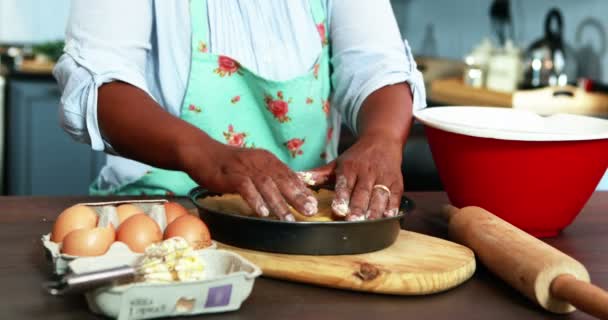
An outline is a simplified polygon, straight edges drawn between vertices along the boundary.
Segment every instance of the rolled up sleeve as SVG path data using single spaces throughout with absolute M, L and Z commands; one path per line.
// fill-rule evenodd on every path
M 366 98 L 375 91 L 385 86 L 394 84 L 407 82 L 412 89 L 414 111 L 426 107 L 426 94 L 422 75 L 418 70 L 408 43 L 402 39 L 389 0 L 368 1 L 364 0 L 331 0 L 330 33 L 332 48 L 332 84 L 334 91 L 332 99 L 332 105 L 338 108 L 345 122 L 356 135 L 357 131 L 357 119 L 360 108 Z
M 66 35 L 66 43 L 63 55 L 58 62 L 53 73 L 62 91 L 61 104 L 61 124 L 65 131 L 77 141 L 90 144 L 94 150 L 114 153 L 110 144 L 104 140 L 98 124 L 97 109 L 98 88 L 103 84 L 114 81 L 124 81 L 149 93 L 145 75 L 148 56 L 150 49 L 150 41 L 152 26 L 152 0 L 131 0 L 127 1 L 113 0 L 96 1 L 82 0 L 73 0 Z

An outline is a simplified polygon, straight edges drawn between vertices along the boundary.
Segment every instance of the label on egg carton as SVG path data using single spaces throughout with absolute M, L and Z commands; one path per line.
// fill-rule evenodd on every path
M 169 202 L 164 199 L 157 200 L 129 200 L 102 202 L 86 203 L 74 204 L 91 207 L 99 216 L 97 227 L 107 227 L 111 225 L 118 229 L 120 223 L 117 212 L 117 206 L 124 204 L 131 204 L 141 209 L 144 214 L 146 214 L 155 221 L 163 233 L 167 225 L 164 203 Z M 61 244 L 50 241 L 51 233 L 42 236 L 42 242 L 45 249 L 47 258 L 53 264 L 53 272 L 58 275 L 66 274 L 69 270 L 69 263 L 81 257 L 61 253 Z M 130 250 L 127 245 L 121 242 L 115 241 L 104 255 L 112 258 L 125 257 L 125 256 L 138 257 L 142 255 L 141 253 L 136 253 Z M 215 248 L 216 244 L 213 241 L 211 248 Z

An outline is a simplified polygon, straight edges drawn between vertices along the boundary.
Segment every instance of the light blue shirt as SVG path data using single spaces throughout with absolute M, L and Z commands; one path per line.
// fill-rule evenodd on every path
M 322 1 L 328 15 L 329 30 L 332 52 L 332 118 L 335 128 L 340 128 L 339 123 L 344 122 L 356 133 L 357 129 L 356 121 L 360 107 L 367 96 L 381 87 L 407 81 L 412 89 L 415 110 L 425 107 L 425 91 L 422 75 L 418 71 L 407 42 L 402 40 L 389 0 L 208 0 L 210 35 L 209 52 L 231 56 L 248 68 L 267 78 L 278 80 L 285 80 L 306 72 L 312 68 L 321 48 L 308 1 Z M 101 1 L 73 0 L 67 29 L 65 53 L 57 64 L 54 74 L 63 91 L 61 102 L 62 127 L 77 141 L 90 144 L 93 149 L 115 154 L 110 144 L 101 137 L 97 118 L 97 90 L 100 85 L 117 80 L 129 83 L 145 91 L 169 113 L 179 117 L 190 69 L 191 51 L 189 1 L 143 0 L 107 0 Z M 149 169 L 148 165 L 110 154 L 97 182 L 100 189 L 114 188 L 137 180 Z M 335 130 L 331 141 L 334 152 L 329 161 L 337 155 L 339 130 Z

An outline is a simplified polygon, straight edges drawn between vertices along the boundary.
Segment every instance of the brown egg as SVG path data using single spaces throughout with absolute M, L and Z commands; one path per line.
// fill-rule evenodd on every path
M 65 236 L 61 248 L 61 252 L 67 254 L 77 256 L 99 256 L 105 254 L 115 239 L 115 232 L 113 226 L 107 227 L 85 228 L 74 230 Z
M 143 210 L 136 206 L 132 204 L 124 204 L 117 206 L 116 211 L 117 209 L 117 214 L 119 219 L 119 223 L 121 223 L 127 219 L 134 215 L 143 213 Z
M 58 217 L 53 226 L 53 229 L 51 235 L 51 241 L 58 243 L 62 241 L 67 234 L 77 229 L 86 228 L 94 228 L 97 224 L 98 216 L 92 208 L 82 205 L 75 205 L 63 211 Z
M 176 202 L 168 202 L 164 204 L 165 212 L 167 223 L 167 225 L 171 223 L 177 218 L 181 216 L 189 214 L 189 213 L 183 206 Z
M 164 239 L 167 239 L 179 236 L 183 238 L 195 249 L 200 249 L 211 245 L 211 237 L 208 228 L 204 222 L 195 216 L 189 214 L 180 217 L 167 226 L 164 233 Z
M 116 240 L 123 242 L 133 251 L 139 253 L 143 253 L 145 249 L 148 245 L 162 241 L 162 232 L 158 224 L 146 214 L 140 213 L 130 217 L 123 222 L 118 229 Z

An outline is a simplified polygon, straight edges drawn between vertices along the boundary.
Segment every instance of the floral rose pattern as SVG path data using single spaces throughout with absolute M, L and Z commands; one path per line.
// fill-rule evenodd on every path
M 225 139 L 227 144 L 231 146 L 242 147 L 247 147 L 245 140 L 247 138 L 248 134 L 244 132 L 235 132 L 233 125 L 229 125 L 228 127 L 228 131 L 223 133 Z
M 322 43 L 323 46 L 325 46 L 328 44 L 328 40 L 326 35 L 326 31 L 324 22 L 317 24 L 317 30 L 320 36 Z
M 198 51 L 202 53 L 206 53 L 208 52 L 208 48 L 207 44 L 203 41 L 199 41 L 199 44 Z
M 291 121 L 291 118 L 287 115 L 289 111 L 289 105 L 292 101 L 291 97 L 288 101 L 285 101 L 284 96 L 282 91 L 277 91 L 277 99 L 275 99 L 270 95 L 265 95 L 265 103 L 267 108 L 280 123 L 283 123 Z
M 324 100 L 323 103 L 322 108 L 324 112 L 327 116 L 329 116 L 330 110 L 330 104 L 329 100 Z
M 234 104 L 238 103 L 241 99 L 242 98 L 238 95 L 235 96 L 230 100 L 232 104 Z
M 320 66 L 318 63 L 314 65 L 313 70 L 313 74 L 316 80 L 317 78 L 318 80 L 318 75 Z
M 331 139 L 333 134 L 333 129 L 334 131 L 333 127 L 331 127 L 328 129 L 327 136 L 327 141 L 328 143 Z
M 295 138 L 294 138 L 290 140 L 284 143 L 284 144 L 290 153 L 292 157 L 292 158 L 296 158 L 298 156 L 303 154 L 303 152 L 301 149 L 305 142 L 305 139 Z
M 199 113 L 202 111 L 201 108 L 196 106 L 197 105 L 191 104 L 190 104 L 188 108 L 188 110 L 192 112 Z
M 313 98 L 309 97 L 307 97 L 306 100 L 306 104 L 310 104 L 309 105 L 314 103 L 314 102 Z
M 240 64 L 234 60 L 229 57 L 225 56 L 219 56 L 218 61 L 218 67 L 213 71 L 221 77 L 230 76 L 231 76 L 235 73 L 239 73 L 240 75 Z
M 326 159 L 327 157 L 327 153 L 326 152 L 322 152 L 320 155 L 321 160 L 322 159 Z

